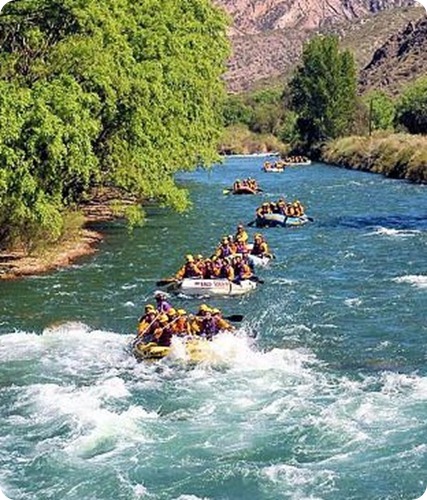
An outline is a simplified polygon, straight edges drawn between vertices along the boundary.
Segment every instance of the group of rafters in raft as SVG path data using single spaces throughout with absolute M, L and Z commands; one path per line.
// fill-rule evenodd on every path
M 183 265 L 172 278 L 158 281 L 157 286 L 167 285 L 169 292 L 187 295 L 212 297 L 217 296 L 242 295 L 255 289 L 258 283 L 264 282 L 252 273 L 255 266 L 265 266 L 273 257 L 263 236 L 258 233 L 254 235 L 253 243 L 249 243 L 249 237 L 243 225 L 239 224 L 235 235 L 223 236 L 211 257 L 204 257 L 200 254 L 195 256 L 187 254 Z M 147 304 L 138 324 L 138 333 L 132 344 L 133 353 L 138 360 L 163 358 L 173 353 L 173 338 L 181 340 L 176 344 L 182 346 L 189 361 L 205 361 L 208 352 L 207 345 L 219 332 L 232 331 L 236 328 L 230 323 L 242 321 L 243 315 L 223 316 L 219 308 L 211 308 L 206 304 L 201 305 L 197 313 L 189 315 L 186 310 L 174 308 L 168 301 L 168 295 L 160 290 L 155 293 L 156 305 Z

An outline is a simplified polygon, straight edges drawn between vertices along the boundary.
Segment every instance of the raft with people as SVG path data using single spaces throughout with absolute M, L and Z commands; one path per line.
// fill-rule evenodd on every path
M 286 164 L 282 161 L 271 162 L 267 161 L 263 164 L 262 170 L 265 172 L 273 172 L 279 173 L 284 171 L 286 166 Z
M 304 166 L 311 165 L 311 162 L 312 163 L 310 159 L 304 156 L 287 156 L 282 159 L 286 166 Z
M 305 215 L 292 217 L 281 214 L 272 213 L 261 216 L 257 217 L 255 224 L 257 228 L 272 227 L 300 226 L 307 224 L 312 221 L 312 218 Z
M 233 184 L 232 188 L 228 188 L 223 190 L 223 194 L 242 195 L 254 195 L 263 191 L 258 185 L 257 181 L 250 177 L 243 180 L 237 179 Z
M 194 256 L 190 254 L 186 255 L 184 264 L 173 277 L 158 281 L 157 286 L 168 286 L 167 290 L 172 293 L 180 293 L 192 296 L 237 296 L 247 294 L 256 288 L 258 283 L 264 282 L 254 275 L 252 268 L 256 265 L 266 265 L 271 257 L 267 243 L 261 234 L 255 234 L 253 244 L 248 244 L 248 235 L 243 225 L 239 224 L 235 235 L 223 236 L 212 257 L 205 257 L 200 254 Z
M 221 332 L 233 332 L 235 328 L 230 321 L 241 322 L 243 315 L 235 315 L 224 318 L 220 309 L 210 307 L 206 304 L 201 304 L 196 314 L 188 314 L 184 309 L 175 309 L 167 300 L 167 296 L 162 292 L 156 292 L 156 306 L 149 304 L 145 306 L 144 313 L 139 320 L 137 334 L 131 345 L 132 352 L 138 361 L 160 359 L 171 355 L 195 362 L 208 360 L 209 348 L 209 342 Z
M 264 202 L 261 206 L 256 209 L 256 219 L 248 224 L 253 225 L 260 228 L 265 227 L 275 227 L 279 226 L 283 227 L 290 226 L 300 226 L 313 221 L 313 218 L 306 215 L 304 207 L 300 201 L 296 200 L 292 202 L 287 202 L 284 198 L 280 198 L 277 202 Z

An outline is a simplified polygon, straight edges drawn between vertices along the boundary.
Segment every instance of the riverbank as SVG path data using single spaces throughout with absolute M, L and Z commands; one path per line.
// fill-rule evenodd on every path
M 226 128 L 222 137 L 219 151 L 221 155 L 242 155 L 265 154 L 278 152 L 282 155 L 286 155 L 290 149 L 289 147 L 272 134 L 258 134 L 250 131 L 247 127 L 239 125 L 235 125 Z
M 78 233 L 71 236 L 60 241 L 49 247 L 33 254 L 29 254 L 22 249 L 15 249 L 11 251 L 6 251 L 0 252 L 0 280 L 8 280 L 20 278 L 27 276 L 40 275 L 70 265 L 80 258 L 94 254 L 103 238 L 102 234 L 91 229 L 82 228 Z
M 348 168 L 382 174 L 388 177 L 419 183 L 427 183 L 427 138 L 423 136 L 406 134 L 391 134 L 377 133 L 370 137 L 362 136 L 353 136 L 337 139 L 329 143 L 324 147 L 321 158 L 324 162 Z
M 138 203 L 137 199 L 129 196 L 117 189 L 104 188 L 92 191 L 89 201 L 82 205 L 79 212 L 70 212 L 68 226 L 64 230 L 64 234 L 58 241 L 40 246 L 30 253 L 22 247 L 9 249 L 0 252 L 0 280 L 10 280 L 30 276 L 44 274 L 70 265 L 83 257 L 92 255 L 98 251 L 99 244 L 103 241 L 103 235 L 93 227 L 95 223 L 106 222 L 122 217 L 126 207 L 132 206 Z

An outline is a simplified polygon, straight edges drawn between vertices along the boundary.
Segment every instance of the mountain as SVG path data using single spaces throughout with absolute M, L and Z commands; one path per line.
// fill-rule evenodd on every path
M 360 90 L 365 91 L 371 89 L 381 89 L 386 91 L 391 94 L 395 94 L 399 92 L 400 88 L 419 77 L 427 74 L 427 17 L 425 16 L 416 22 L 410 22 L 404 29 L 392 36 L 379 48 L 375 52 L 371 60 L 361 72 L 360 77 Z
M 251 89 L 266 81 L 274 82 L 285 78 L 298 61 L 301 54 L 303 43 L 316 32 L 332 31 L 338 25 L 344 26 L 359 21 L 369 22 L 369 18 L 392 9 L 411 12 L 409 19 L 402 19 L 403 24 L 399 24 L 399 29 L 412 18 L 412 10 L 404 8 L 414 4 L 413 0 L 213 0 L 216 4 L 224 9 L 230 15 L 232 22 L 230 33 L 233 49 L 233 54 L 229 62 L 228 69 L 225 79 L 229 90 L 233 93 Z M 382 44 L 393 31 L 388 31 L 380 41 Z

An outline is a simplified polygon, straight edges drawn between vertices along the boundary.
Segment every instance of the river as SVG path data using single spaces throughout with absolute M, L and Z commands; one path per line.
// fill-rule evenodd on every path
M 182 216 L 163 209 L 149 206 L 147 224 L 130 235 L 121 223 L 104 225 L 105 239 L 96 255 L 47 275 L 0 283 L 1 310 L 0 327 L 0 489 L 11 499 L 181 499 L 261 499 L 389 500 L 419 498 L 427 486 L 427 302 L 427 187 L 321 164 L 290 168 L 281 174 L 261 173 L 262 157 L 233 157 L 211 170 L 182 174 L 177 181 L 189 189 L 194 209 Z M 245 314 L 236 337 L 221 335 L 216 341 L 219 363 L 190 367 L 178 362 L 138 363 L 125 350 L 144 304 L 152 301 L 156 280 L 169 276 L 180 266 L 186 253 L 209 253 L 223 234 L 233 233 L 238 222 L 251 222 L 258 203 L 281 196 L 300 199 L 315 222 L 299 228 L 271 228 L 263 231 L 276 257 L 271 266 L 258 272 L 265 283 L 247 297 L 211 300 L 227 314 Z M 222 191 L 237 177 L 255 176 L 265 192 L 257 196 L 223 196 Z M 201 301 L 181 298 L 174 303 L 193 312 Z

